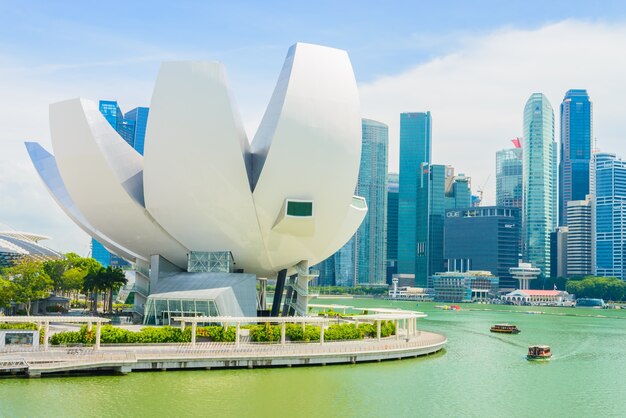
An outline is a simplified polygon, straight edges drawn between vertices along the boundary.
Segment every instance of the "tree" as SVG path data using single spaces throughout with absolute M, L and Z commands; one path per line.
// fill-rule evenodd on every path
M 11 301 L 13 301 L 15 297 L 15 287 L 13 283 L 9 280 L 5 279 L 0 276 L 0 310 L 9 306 Z
M 52 288 L 53 282 L 45 272 L 43 267 L 43 263 L 27 258 L 23 258 L 14 265 L 6 270 L 7 273 L 14 285 L 14 301 L 20 303 L 25 303 L 27 314 L 31 315 L 31 308 L 33 300 L 41 299 L 47 297 L 49 293 L 48 291 Z
M 119 268 L 113 268 L 109 265 L 104 272 L 104 276 L 102 279 L 105 289 L 107 289 L 109 298 L 108 303 L 108 311 L 112 313 L 113 299 L 113 292 L 118 290 L 128 282 L 126 278 L 123 270 Z
M 45 273 L 49 276 L 53 283 L 53 289 L 55 293 L 64 291 L 63 275 L 67 271 L 69 267 L 69 263 L 67 259 L 56 259 L 54 260 L 49 260 L 43 263 L 43 269 Z
M 588 276 L 578 280 L 569 280 L 566 287 L 567 292 L 575 294 L 579 298 L 600 298 L 606 300 L 621 301 L 626 299 L 626 282 L 614 277 L 604 277 Z

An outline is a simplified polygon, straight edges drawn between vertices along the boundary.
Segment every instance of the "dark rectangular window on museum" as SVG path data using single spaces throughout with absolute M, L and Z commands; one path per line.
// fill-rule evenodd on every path
M 312 210 L 313 202 L 305 202 L 287 201 L 287 215 L 292 216 L 301 216 L 303 217 L 312 216 Z

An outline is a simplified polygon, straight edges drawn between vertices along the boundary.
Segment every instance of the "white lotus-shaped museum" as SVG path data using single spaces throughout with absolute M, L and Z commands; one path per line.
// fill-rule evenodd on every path
M 96 101 L 73 99 L 50 105 L 50 122 L 53 156 L 36 143 L 26 143 L 32 162 L 54 198 L 72 220 L 111 251 L 131 261 L 149 263 L 152 256 L 159 255 L 182 269 L 187 268 L 187 255 L 191 252 L 231 251 L 237 269 L 263 277 L 274 277 L 280 269 L 295 272 L 294 266 L 311 265 L 323 260 L 339 249 L 356 231 L 368 210 L 364 199 L 353 195 L 358 175 L 361 147 L 361 123 L 357 85 L 346 51 L 299 42 L 290 49 L 275 89 L 254 139 L 249 142 L 229 88 L 224 67 L 218 62 L 167 62 L 162 64 L 152 97 L 143 157 L 124 141 L 100 113 Z

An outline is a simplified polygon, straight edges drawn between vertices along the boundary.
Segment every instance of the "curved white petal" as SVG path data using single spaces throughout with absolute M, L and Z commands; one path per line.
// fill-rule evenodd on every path
M 277 268 L 289 267 L 301 260 L 322 260 L 333 253 L 332 241 L 343 224 L 357 183 L 361 149 L 361 122 L 358 91 L 350 61 L 345 51 L 314 45 L 298 43 L 290 49 L 271 100 L 252 145 L 254 199 L 260 226 L 273 265 Z M 308 236 L 289 234 L 274 228 L 287 199 L 313 201 L 313 232 Z
M 155 254 L 159 254 L 179 266 L 186 266 L 186 249 L 162 229 L 151 217 L 142 205 L 143 197 L 141 184 L 142 168 L 142 157 L 131 148 L 113 129 L 99 111 L 96 103 L 81 99 L 74 99 L 50 105 L 50 124 L 53 147 L 60 173 L 69 194 L 79 210 L 94 228 L 101 231 L 115 242 L 146 259 Z
M 344 246 L 356 232 L 363 221 L 368 211 L 367 205 L 363 197 L 355 196 L 353 198 L 353 204 L 350 205 L 348 212 L 343 222 L 327 245 L 328 255 L 323 258 L 319 258 L 310 260 L 310 265 L 316 264 L 326 259 Z
M 193 251 L 231 251 L 237 267 L 260 274 L 273 274 L 263 243 L 257 220 L 250 187 L 248 141 L 230 93 L 223 65 L 213 62 L 168 62 L 161 65 L 151 102 L 144 157 L 144 180 L 146 207 L 154 218 L 181 243 Z
M 25 145 L 33 164 L 52 197 L 70 219 L 82 229 L 86 233 L 100 242 L 110 251 L 130 261 L 134 261 L 138 258 L 143 258 L 120 246 L 94 228 L 80 212 L 72 200 L 63 182 L 56 163 L 55 157 L 44 149 L 39 143 L 33 142 L 26 142 Z

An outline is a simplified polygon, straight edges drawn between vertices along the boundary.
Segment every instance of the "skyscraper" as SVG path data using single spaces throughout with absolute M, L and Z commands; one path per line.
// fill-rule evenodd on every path
M 595 257 L 594 274 L 599 276 L 610 277 L 617 277 L 626 280 L 626 197 L 626 163 L 613 154 L 609 153 L 597 153 L 594 157 L 595 178 L 593 194 L 595 199 L 593 211 L 594 225 L 594 252 Z
M 521 227 L 520 222 L 520 209 L 510 207 L 483 206 L 479 207 L 446 210 L 444 225 L 444 255 L 448 271 L 465 272 L 471 270 L 488 271 L 500 278 L 500 288 L 513 288 L 517 287 L 517 281 L 512 279 L 509 269 L 518 266 L 520 247 L 519 249 Z
M 335 284 L 339 286 L 373 285 L 384 284 L 386 276 L 385 264 L 386 256 L 387 180 L 387 159 L 388 129 L 387 125 L 368 119 L 362 119 L 362 148 L 358 182 L 356 189 L 356 194 L 365 198 L 368 206 L 368 213 L 354 236 L 339 250 L 327 260 L 319 264 L 320 276 L 319 283 L 326 283 L 330 281 L 328 276 L 333 275 Z
M 544 277 L 550 274 L 550 234 L 556 226 L 556 144 L 554 140 L 554 113 L 551 105 L 546 97 L 540 93 L 533 93 L 525 104 L 523 125 L 524 137 L 522 145 L 523 153 L 523 231 L 522 235 L 524 259 L 535 267 L 540 269 Z
M 559 190 L 559 225 L 567 225 L 567 202 L 573 200 L 582 202 L 589 193 L 590 162 L 591 158 L 593 135 L 593 105 L 586 90 L 568 90 L 560 107 L 561 128 L 560 133 Z
M 434 165 L 424 165 L 423 171 L 418 184 L 416 246 L 417 251 L 415 273 L 415 284 L 422 287 L 428 286 L 429 280 L 433 274 L 445 271 L 444 254 L 444 218 L 446 209 L 468 208 L 471 204 L 470 179 L 461 174 L 455 176 L 453 166 Z
M 568 228 L 567 247 L 567 276 L 586 276 L 592 274 L 592 217 L 591 200 L 572 201 L 567 202 L 567 208 L 566 215 Z
M 398 246 L 398 201 L 399 195 L 398 174 L 394 173 L 388 173 L 387 188 L 387 226 L 386 230 L 387 236 L 386 246 L 387 254 L 386 260 L 387 276 L 387 283 L 391 285 L 393 274 L 397 274 Z
M 520 140 L 516 138 L 513 142 L 515 146 L 514 148 L 501 150 L 496 153 L 496 205 L 502 207 L 514 207 L 522 209 L 522 164 L 522 150 Z
M 145 107 L 138 107 L 130 111 L 124 115 L 118 105 L 117 101 L 109 101 L 101 100 L 99 103 L 99 109 L 102 114 L 109 123 L 127 143 L 143 156 L 146 128 L 149 109 Z M 129 265 L 126 261 L 116 255 L 111 253 L 100 243 L 94 239 L 92 239 L 91 251 L 92 257 L 101 263 L 104 267 L 113 266 L 120 266 Z
M 430 112 L 421 112 L 419 113 L 401 113 L 400 118 L 400 162 L 399 185 L 398 216 L 398 273 L 411 274 L 416 274 L 416 257 L 418 253 L 417 234 L 418 211 L 428 207 L 418 200 L 418 186 L 421 181 L 423 171 L 428 169 L 431 159 L 431 117 Z

